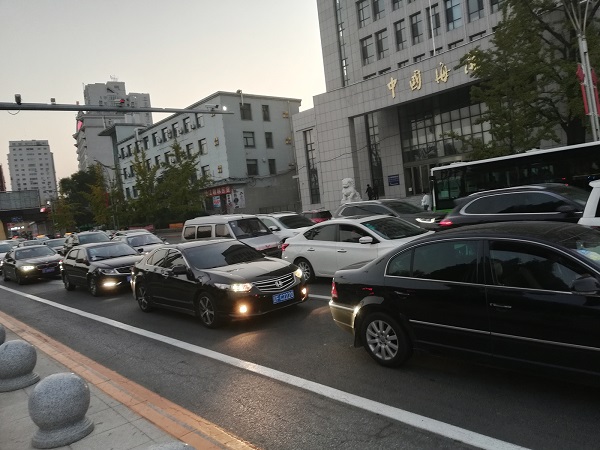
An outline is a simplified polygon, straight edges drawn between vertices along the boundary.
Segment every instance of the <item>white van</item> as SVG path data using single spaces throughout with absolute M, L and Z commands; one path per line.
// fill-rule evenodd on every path
M 590 194 L 586 203 L 582 217 L 578 221 L 579 224 L 596 228 L 600 228 L 600 180 L 595 180 L 588 183 L 592 189 Z
M 231 238 L 236 239 L 252 247 L 268 256 L 281 258 L 281 249 L 280 238 L 271 232 L 267 226 L 255 215 L 241 214 L 231 214 L 229 215 L 215 215 L 198 217 L 185 221 L 182 233 L 182 241 L 186 241 L 200 239 Z

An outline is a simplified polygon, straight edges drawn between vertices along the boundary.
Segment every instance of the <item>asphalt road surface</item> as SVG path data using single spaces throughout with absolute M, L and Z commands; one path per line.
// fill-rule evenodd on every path
M 0 310 L 16 318 L 257 446 L 266 449 L 301 449 L 480 448 L 597 449 L 600 436 L 599 389 L 580 383 L 576 376 L 568 379 L 479 365 L 458 359 L 429 354 L 416 354 L 403 369 L 388 369 L 377 365 L 362 348 L 352 348 L 352 336 L 334 325 L 328 308 L 329 280 L 320 280 L 309 288 L 313 297 L 307 302 L 253 321 L 237 322 L 216 330 L 205 329 L 194 317 L 165 311 L 141 313 L 130 292 L 94 297 L 81 288 L 68 293 L 59 280 L 37 282 L 22 286 L 0 280 Z

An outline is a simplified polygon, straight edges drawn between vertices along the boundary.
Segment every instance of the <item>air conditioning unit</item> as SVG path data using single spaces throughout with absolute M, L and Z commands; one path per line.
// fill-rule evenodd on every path
M 285 140 L 285 143 L 289 145 L 289 143 L 290 145 L 292 141 L 291 138 L 287 137 Z
M 190 127 L 192 129 L 196 129 L 196 124 L 191 124 Z
M 284 111 L 282 114 L 283 119 L 284 118 L 288 118 L 289 116 L 288 112 Z

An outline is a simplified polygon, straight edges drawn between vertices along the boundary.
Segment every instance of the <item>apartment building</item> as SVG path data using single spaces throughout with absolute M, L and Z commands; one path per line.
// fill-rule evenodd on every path
M 11 186 L 11 191 L 23 191 L 38 190 L 40 199 L 40 205 L 44 205 L 57 196 L 57 187 L 55 166 L 52 152 L 50 150 L 49 142 L 46 140 L 22 140 L 20 141 L 9 141 L 8 163 Z

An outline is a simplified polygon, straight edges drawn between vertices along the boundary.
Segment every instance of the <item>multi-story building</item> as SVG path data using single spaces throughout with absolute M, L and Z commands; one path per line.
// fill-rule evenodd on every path
M 207 210 L 214 213 L 229 212 L 241 212 L 254 213 L 297 208 L 299 201 L 293 140 L 291 117 L 299 111 L 301 101 L 297 99 L 246 94 L 239 91 L 235 93 L 217 92 L 185 108 L 196 111 L 174 114 L 148 127 L 135 127 L 124 124 L 116 124 L 102 133 L 115 140 L 115 159 L 111 166 L 117 168 L 125 197 L 130 199 L 138 196 L 134 166 L 136 151 L 144 150 L 148 167 L 159 166 L 159 177 L 165 164 L 169 164 L 175 140 L 187 154 L 199 153 L 198 176 L 208 176 L 212 182 L 205 192 Z
M 460 142 L 444 133 L 453 131 L 460 135 L 481 137 L 485 141 L 490 140 L 489 125 L 476 123 L 486 105 L 470 103 L 469 87 L 475 82 L 471 77 L 472 65 L 460 66 L 460 58 L 477 46 L 483 49 L 489 48 L 494 29 L 501 17 L 498 0 L 317 0 L 327 92 L 314 97 L 314 107 L 293 117 L 302 204 L 305 209 L 322 207 L 333 210 L 341 203 L 341 179 L 353 177 L 357 189 L 364 198 L 367 184 L 377 187 L 379 196 L 402 198 L 427 192 L 429 183 L 429 169 L 434 166 L 464 159 L 464 150 Z
M 56 175 L 53 155 L 47 140 L 23 140 L 19 141 L 9 141 L 8 164 L 12 191 L 23 191 L 38 190 L 40 199 L 40 204 L 44 205 L 57 196 L 57 188 Z
M 78 170 L 85 170 L 97 162 L 107 165 L 113 164 L 113 143 L 110 137 L 99 135 L 104 129 L 118 123 L 137 124 L 142 127 L 153 124 L 151 113 L 147 112 L 125 113 L 113 112 L 92 111 L 78 113 L 76 120 L 76 131 L 73 136 L 76 141 Z M 84 97 L 85 105 L 102 106 L 117 106 L 121 104 L 131 107 L 151 107 L 150 95 L 145 93 L 127 93 L 125 83 L 113 80 L 105 83 L 99 83 L 89 84 L 84 87 Z

